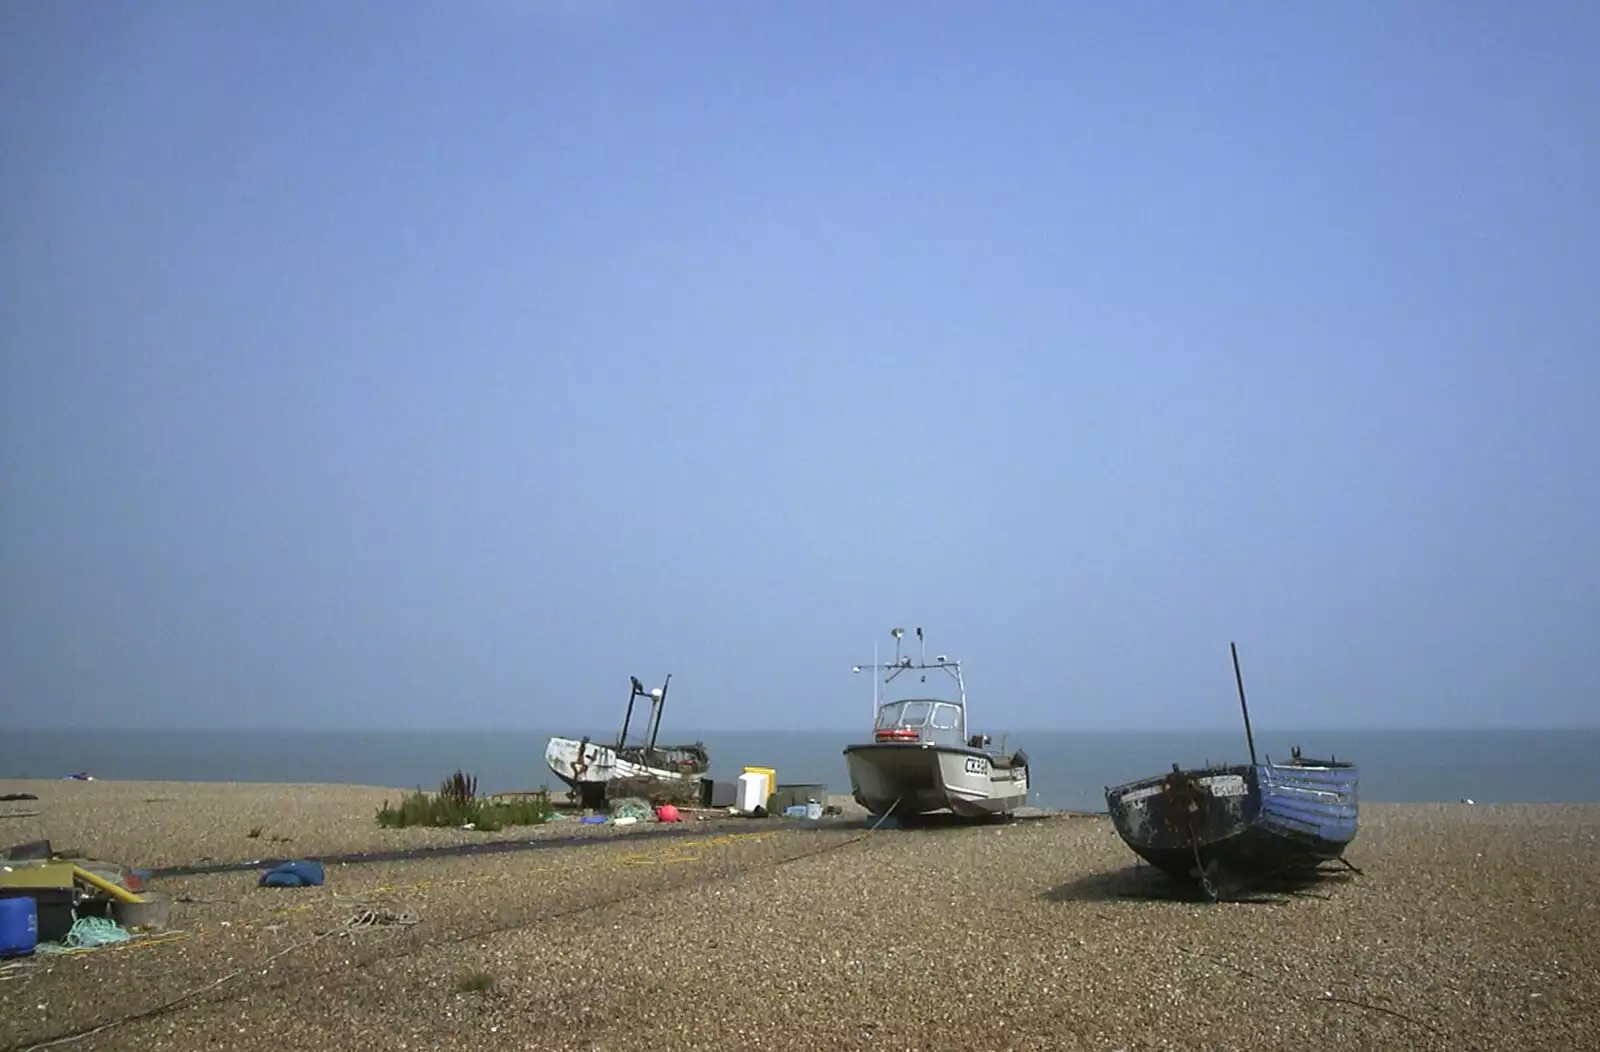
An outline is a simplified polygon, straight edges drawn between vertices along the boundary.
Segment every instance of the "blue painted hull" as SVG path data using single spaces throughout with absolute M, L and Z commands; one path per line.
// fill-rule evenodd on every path
M 1179 771 L 1107 789 L 1105 798 L 1116 829 L 1128 846 L 1147 861 L 1182 881 L 1220 872 L 1244 878 L 1313 867 L 1340 857 L 1359 832 L 1359 770 L 1353 764 L 1297 758 L 1286 762 Z
M 1255 770 L 1261 799 L 1258 823 L 1267 832 L 1304 843 L 1315 852 L 1329 858 L 1337 857 L 1356 836 L 1359 828 L 1359 771 L 1354 765 L 1329 765 L 1308 761 L 1296 763 L 1259 765 Z

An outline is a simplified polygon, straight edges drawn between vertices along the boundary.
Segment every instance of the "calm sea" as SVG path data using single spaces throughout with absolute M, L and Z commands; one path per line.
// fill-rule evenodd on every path
M 318 782 L 433 788 L 458 767 L 476 775 L 483 792 L 559 785 L 542 761 L 549 732 L 336 732 L 0 731 L 0 777 L 62 777 L 79 771 L 110 779 Z M 1259 755 L 1288 758 L 1291 744 L 1302 744 L 1306 755 L 1356 760 L 1361 766 L 1363 799 L 1375 801 L 1600 802 L 1600 731 L 1520 731 L 1292 732 L 1267 730 L 1256 733 Z M 1172 763 L 1238 762 L 1249 758 L 1242 734 L 1223 732 L 1072 732 L 1013 732 L 1007 744 L 1024 747 L 1030 756 L 1035 806 L 1103 811 L 1103 787 L 1168 770 Z M 780 782 L 827 783 L 833 792 L 849 792 L 841 748 L 853 739 L 851 732 L 707 732 L 673 735 L 675 741 L 703 739 L 712 754 L 714 777 L 733 778 L 745 764 L 775 767 Z

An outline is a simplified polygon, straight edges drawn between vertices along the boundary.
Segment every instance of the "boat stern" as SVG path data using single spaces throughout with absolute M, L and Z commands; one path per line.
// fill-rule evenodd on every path
M 877 743 L 852 746 L 844 750 L 854 799 L 871 813 L 923 814 L 947 810 L 964 817 L 980 817 L 1007 813 L 1026 802 L 1028 791 L 1028 770 L 1025 760 L 1007 766 L 982 753 L 969 750 L 954 750 L 921 743 Z
M 853 799 L 873 814 L 919 814 L 945 807 L 937 757 L 932 749 L 918 744 L 874 744 L 848 746 L 844 751 Z
M 1254 769 L 1244 766 L 1186 772 L 1176 767 L 1169 773 L 1107 789 L 1107 805 L 1116 830 L 1129 846 L 1149 859 L 1151 854 L 1188 850 L 1225 839 L 1254 820 L 1258 805 Z
M 1259 769 L 1262 824 L 1278 834 L 1307 841 L 1319 847 L 1325 857 L 1334 857 L 1355 838 L 1359 827 L 1359 771 L 1354 764 L 1297 758 L 1287 763 L 1265 763 Z

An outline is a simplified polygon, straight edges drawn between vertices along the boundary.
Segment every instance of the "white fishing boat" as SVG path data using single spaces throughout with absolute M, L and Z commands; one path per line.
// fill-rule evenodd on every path
M 621 729 L 615 743 L 594 742 L 587 736 L 581 738 L 553 737 L 548 741 L 545 757 L 550 770 L 566 784 L 583 807 L 604 806 L 609 785 L 628 779 L 644 779 L 698 783 L 709 767 L 709 756 L 702 742 L 680 745 L 657 745 L 657 738 L 670 678 L 669 673 L 662 687 L 646 690 L 637 677 L 630 677 L 632 687 Z M 636 700 L 641 697 L 649 697 L 651 707 L 643 740 L 630 744 L 628 737 Z
M 874 724 L 872 741 L 847 746 L 844 751 L 854 799 L 874 815 L 893 814 L 905 818 L 946 811 L 968 818 L 1007 814 L 1026 804 L 1030 784 L 1027 753 L 990 748 L 990 735 L 968 734 L 966 693 L 960 663 L 940 654 L 929 664 L 922 629 L 916 629 L 922 657 L 918 662 L 900 652 L 903 629 L 893 629 L 897 652 L 892 662 L 853 667 L 855 674 L 870 670 L 874 678 Z M 919 674 L 918 696 L 883 701 L 880 691 L 905 673 Z M 930 672 L 945 673 L 955 685 L 955 697 L 930 696 L 920 691 Z

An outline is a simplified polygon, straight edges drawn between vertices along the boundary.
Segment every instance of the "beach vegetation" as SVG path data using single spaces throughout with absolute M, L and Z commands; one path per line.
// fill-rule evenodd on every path
M 459 977 L 455 985 L 456 992 L 464 994 L 473 993 L 486 993 L 493 989 L 496 979 L 489 973 L 481 970 L 468 972 Z
M 467 807 L 477 796 L 477 776 L 467 774 L 459 769 L 441 784 L 440 796 L 455 807 Z
M 428 827 L 460 827 L 470 825 L 479 830 L 495 831 L 508 827 L 539 825 L 549 820 L 555 811 L 547 792 L 543 791 L 512 799 L 485 798 L 477 795 L 477 778 L 459 770 L 443 781 L 437 793 L 428 793 L 419 789 L 405 796 L 395 805 L 386 800 L 377 813 L 378 825 L 385 828 Z

